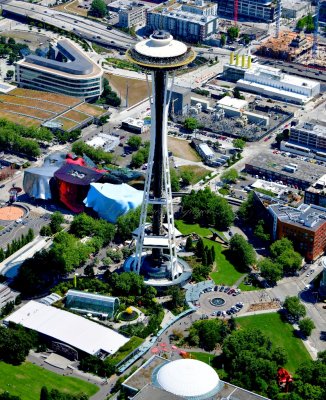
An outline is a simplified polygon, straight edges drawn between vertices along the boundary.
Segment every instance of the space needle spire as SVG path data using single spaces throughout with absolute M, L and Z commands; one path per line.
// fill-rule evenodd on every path
M 195 59 L 195 53 L 183 43 L 175 40 L 167 31 L 156 31 L 149 38 L 138 43 L 127 52 L 128 59 L 150 73 L 152 77 L 152 96 L 150 97 L 151 117 L 150 147 L 140 222 L 136 237 L 136 252 L 130 269 L 138 273 L 143 273 L 151 278 L 174 280 L 182 274 L 182 268 L 179 264 L 176 253 L 175 234 L 170 175 L 167 140 L 167 128 L 168 112 L 174 77 L 174 71 L 185 66 Z M 147 229 L 148 205 L 152 205 L 153 211 L 151 218 L 151 229 Z M 170 73 L 172 77 L 170 87 L 168 87 Z

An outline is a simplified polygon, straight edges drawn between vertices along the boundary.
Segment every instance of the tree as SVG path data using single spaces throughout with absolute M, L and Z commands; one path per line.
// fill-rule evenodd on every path
M 127 144 L 134 149 L 139 149 L 140 145 L 141 145 L 142 141 L 141 137 L 134 135 L 128 139 Z
M 9 70 L 6 72 L 6 76 L 8 79 L 12 79 L 14 75 L 14 71 L 13 70 Z
M 174 168 L 170 168 L 170 174 L 171 186 L 172 192 L 178 192 L 180 189 L 180 180 L 178 175 Z
M 133 154 L 132 159 L 130 165 L 135 168 L 138 168 L 142 166 L 146 161 L 147 160 L 143 152 L 139 151 L 137 153 Z
M 265 258 L 258 263 L 258 266 L 260 270 L 261 276 L 270 282 L 275 283 L 282 278 L 283 274 L 283 270 L 281 266 L 277 263 L 273 262 L 270 258 Z
M 89 264 L 85 267 L 84 271 L 85 275 L 89 277 L 94 277 L 95 275 L 93 265 Z
M 107 10 L 106 3 L 102 0 L 93 0 L 91 4 L 91 7 L 90 11 L 91 15 L 96 16 L 94 17 L 102 18 L 106 16 L 107 14 Z
M 270 252 L 272 257 L 275 258 L 279 257 L 280 256 L 287 250 L 293 250 L 293 246 L 292 242 L 288 239 L 286 238 L 282 238 L 282 239 L 275 241 L 270 247 Z
M 199 125 L 197 119 L 192 117 L 187 117 L 184 122 L 184 128 L 192 132 L 196 129 L 197 129 Z
M 191 252 L 193 249 L 193 241 L 190 235 L 189 237 L 188 235 L 185 246 L 185 249 L 187 252 Z
M 1 247 L 0 250 L 0 262 L 2 262 L 5 258 L 5 253 L 3 249 Z
M 302 263 L 302 257 L 299 253 L 289 249 L 285 251 L 280 255 L 280 256 L 276 258 L 276 262 L 280 264 L 282 266 L 283 270 L 287 272 L 292 273 L 299 269 Z
M 51 215 L 51 217 L 50 228 L 52 233 L 54 234 L 62 230 L 61 224 L 64 223 L 64 218 L 61 212 L 57 211 Z
M 46 386 L 42 386 L 40 394 L 40 400 L 51 400 L 49 394 L 48 390 Z
M 230 250 L 232 257 L 236 262 L 239 265 L 244 267 L 246 270 L 249 266 L 254 264 L 256 260 L 255 252 L 253 247 L 242 235 L 236 234 L 230 239 Z
M 248 390 L 253 390 L 263 395 L 267 392 L 269 386 L 274 385 L 277 368 L 285 364 L 286 360 L 286 356 L 284 350 L 278 347 L 274 347 L 268 336 L 257 329 L 242 329 L 240 330 L 234 330 L 223 342 L 224 369 L 228 373 L 229 379 L 233 384 L 243 387 Z
M 119 242 L 122 242 L 131 238 L 132 232 L 139 226 L 140 214 L 141 210 L 139 206 L 135 209 L 131 210 L 126 214 L 119 217 L 118 218 L 116 224 L 116 228 L 115 240 Z
M 284 302 L 283 306 L 287 313 L 292 316 L 295 320 L 299 320 L 300 317 L 305 317 L 306 313 L 306 310 L 303 304 L 301 304 L 299 298 L 296 296 L 287 296 Z
M 312 330 L 315 328 L 315 325 L 312 319 L 308 318 L 304 318 L 299 321 L 299 328 L 303 335 L 307 337 L 311 335 Z
M 209 320 L 197 321 L 190 327 L 188 341 L 192 344 L 196 344 L 208 351 L 214 350 L 217 344 L 217 343 L 221 343 L 226 336 L 229 331 L 228 326 L 222 321 L 218 319 Z
M 226 35 L 222 33 L 221 35 L 220 42 L 221 47 L 224 47 L 226 43 Z
M 238 37 L 239 33 L 239 28 L 234 26 L 231 26 L 233 27 L 228 28 L 227 33 L 230 41 L 232 42 Z
M 265 224 L 264 220 L 259 220 L 254 230 L 254 235 L 260 239 L 265 241 L 269 241 L 270 239 L 270 235 L 269 233 L 265 233 Z
M 232 141 L 234 147 L 243 150 L 246 144 L 246 143 L 243 139 L 237 138 L 238 139 L 234 139 L 233 142 Z
M 196 191 L 191 191 L 191 193 L 182 197 L 181 204 L 181 217 L 185 222 L 194 223 L 198 223 L 204 226 L 214 226 L 216 229 L 223 230 L 229 227 L 234 220 L 234 214 L 232 208 L 225 199 L 212 192 L 208 187 L 203 190 Z
M 203 239 L 200 237 L 197 242 L 196 246 L 196 250 L 195 251 L 196 255 L 198 258 L 202 258 L 204 253 L 204 248 Z
M 228 183 L 236 183 L 237 179 L 238 179 L 239 175 L 236 169 L 235 168 L 231 168 L 227 170 L 221 175 L 221 180 Z
M 167 295 L 171 296 L 171 300 L 170 302 L 173 309 L 179 308 L 184 306 L 185 300 L 185 295 L 184 290 L 181 289 L 177 286 L 173 286 L 167 290 Z
M 234 88 L 233 90 L 233 94 L 234 98 L 239 99 L 245 100 L 244 99 L 246 98 L 242 95 L 241 94 L 241 93 L 239 89 L 238 88 Z
M 43 236 L 50 236 L 52 235 L 52 231 L 49 225 L 46 225 L 42 226 L 42 227 L 40 231 L 40 235 Z

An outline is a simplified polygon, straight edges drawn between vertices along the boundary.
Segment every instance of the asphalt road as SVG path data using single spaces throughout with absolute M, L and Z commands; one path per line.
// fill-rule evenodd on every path
M 106 25 L 78 16 L 59 11 L 31 3 L 13 0 L 0 0 L 2 10 L 14 13 L 24 17 L 28 16 L 43 23 L 48 23 L 58 28 L 63 29 L 68 32 L 72 32 L 85 39 L 107 46 L 123 49 L 125 50 L 132 45 L 136 43 L 136 39 L 118 30 L 114 29 L 108 30 Z

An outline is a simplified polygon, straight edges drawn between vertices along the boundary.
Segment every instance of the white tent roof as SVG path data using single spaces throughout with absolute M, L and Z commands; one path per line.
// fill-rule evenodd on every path
M 110 354 L 114 354 L 120 347 L 127 343 L 129 339 L 116 332 L 97 323 L 91 321 L 85 318 L 57 308 L 49 306 L 43 304 L 32 300 L 27 303 L 9 316 L 3 321 L 8 322 L 12 322 L 19 324 L 72 346 L 86 353 L 93 355 L 102 350 Z
M 213 392 L 219 387 L 220 380 L 214 369 L 208 365 L 200 361 L 192 359 L 182 359 L 166 363 L 160 368 L 157 374 L 157 380 L 162 389 L 179 396 L 188 398 L 200 397 Z

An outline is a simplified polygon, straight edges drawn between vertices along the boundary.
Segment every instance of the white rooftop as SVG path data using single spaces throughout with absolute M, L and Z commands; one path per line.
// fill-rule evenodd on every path
M 207 157 L 211 157 L 215 155 L 214 151 L 212 151 L 210 147 L 205 143 L 201 143 L 200 145 L 199 143 L 199 146 L 202 151 L 205 155 Z
M 16 89 L 16 86 L 6 83 L 2 82 L 0 82 L 0 93 L 8 93 L 14 89 Z
M 239 99 L 233 98 L 229 96 L 225 96 L 216 103 L 220 105 L 221 106 L 225 106 L 234 108 L 238 110 L 242 109 L 247 107 L 248 103 L 246 100 Z
M 177 41 L 173 39 L 172 35 L 170 35 L 165 39 L 159 39 L 153 38 L 152 34 L 149 39 L 138 42 L 135 46 L 135 50 L 139 53 L 145 56 L 160 58 L 168 58 L 181 56 L 187 52 L 187 47 L 184 43 Z
M 53 338 L 57 340 L 72 346 L 90 355 L 95 355 L 100 349 L 110 354 L 114 354 L 119 348 L 129 341 L 129 339 L 114 331 L 99 324 L 77 315 L 54 307 L 48 306 L 32 300 L 27 303 L 9 316 L 5 318 L 4 322 L 13 322 Z
M 187 398 L 197 398 L 213 392 L 217 389 L 220 382 L 219 376 L 212 367 L 200 361 L 192 359 L 181 359 L 167 363 L 160 368 L 157 374 L 157 381 L 161 388 L 176 395 Z

